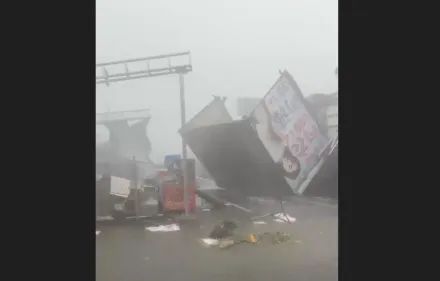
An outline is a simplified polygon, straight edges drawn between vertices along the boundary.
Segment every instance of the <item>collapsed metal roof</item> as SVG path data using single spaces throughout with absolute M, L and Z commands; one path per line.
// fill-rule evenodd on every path
M 98 173 L 111 173 L 112 175 L 124 178 L 132 178 L 133 158 L 137 162 L 139 177 L 147 177 L 155 172 L 155 168 L 149 157 L 151 150 L 151 143 L 147 135 L 147 127 L 151 118 L 149 110 L 134 110 L 136 111 L 112 112 L 104 113 L 96 115 L 97 132 L 96 159 L 96 169 Z

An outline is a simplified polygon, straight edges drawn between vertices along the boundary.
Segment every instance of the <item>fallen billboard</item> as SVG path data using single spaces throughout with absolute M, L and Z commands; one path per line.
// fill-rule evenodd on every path
M 192 151 L 203 164 L 218 186 L 228 189 L 238 190 L 250 196 L 281 196 L 294 193 L 302 194 L 313 176 L 323 163 L 322 152 L 328 145 L 328 141 L 307 109 L 301 92 L 297 85 L 288 72 L 283 72 L 275 84 L 248 116 L 244 116 L 243 120 L 219 122 L 212 120 L 208 121 L 204 118 L 203 126 L 185 126 L 180 132 Z M 204 111 L 203 116 L 217 116 L 217 114 L 208 114 L 209 105 Z
M 332 142 L 329 153 L 324 163 L 319 171 L 313 178 L 304 193 L 306 195 L 310 196 L 314 196 L 337 199 L 338 197 L 338 141 L 337 139 Z
M 273 161 L 256 134 L 252 127 L 249 119 L 245 119 L 232 122 L 197 128 L 186 133 L 184 137 L 188 145 L 203 164 L 215 182 L 217 186 L 230 190 L 234 190 L 248 196 L 277 196 L 290 195 L 292 191 L 283 178 L 280 168 Z
M 254 127 L 262 143 L 270 155 L 275 164 L 280 166 L 283 171 L 284 177 L 294 193 L 301 194 L 307 186 L 303 186 L 312 170 L 318 165 L 321 159 L 321 151 L 326 147 L 328 140 L 319 128 L 317 123 L 309 112 L 305 105 L 305 100 L 298 86 L 290 74 L 285 71 L 253 111 L 250 116 Z

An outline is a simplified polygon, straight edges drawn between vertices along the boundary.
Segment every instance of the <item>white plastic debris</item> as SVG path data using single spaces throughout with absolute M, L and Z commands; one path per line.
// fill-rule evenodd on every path
M 253 224 L 262 225 L 267 223 L 264 221 L 254 221 Z
M 282 223 L 289 222 L 295 222 L 296 220 L 297 219 L 288 215 L 289 214 L 278 213 L 273 216 L 277 218 L 273 220 L 276 222 L 280 222 Z
M 96 219 L 98 221 L 110 221 L 114 219 L 110 216 L 97 216 Z
M 154 206 L 158 204 L 158 201 L 151 197 L 149 197 L 148 200 L 143 203 L 145 207 L 146 206 Z
M 100 230 L 96 230 L 96 235 L 99 235 L 101 231 Z
M 148 230 L 152 232 L 168 232 L 179 231 L 180 229 L 180 227 L 176 224 L 172 224 L 168 225 L 162 225 L 156 226 L 146 227 L 146 230 Z
M 202 209 L 202 211 L 211 211 L 211 209 L 205 208 L 206 209 Z
M 219 245 L 219 241 L 218 239 L 208 238 L 203 238 L 205 239 L 201 239 L 201 240 L 205 245 L 210 246 L 214 246 Z

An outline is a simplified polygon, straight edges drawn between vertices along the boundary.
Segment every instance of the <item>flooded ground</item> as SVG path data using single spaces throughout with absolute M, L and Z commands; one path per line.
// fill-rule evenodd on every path
M 338 280 L 338 211 L 336 202 L 319 199 L 308 199 L 296 197 L 289 199 L 284 205 L 286 212 L 297 220 L 291 224 L 274 222 L 272 217 L 264 218 L 267 224 L 259 225 L 253 224 L 250 218 L 268 212 L 280 212 L 279 202 L 255 198 L 236 203 L 254 212 L 251 214 L 232 206 L 216 211 L 204 211 L 200 208 L 195 219 L 177 221 L 181 229 L 177 232 L 159 233 L 149 232 L 144 228 L 152 223 L 148 221 L 119 225 L 96 225 L 100 233 L 96 237 L 96 276 L 98 281 L 179 280 L 207 281 L 206 280 L 218 281 L 274 280 L 299 281 L 303 280 L 324 281 Z M 240 232 L 284 231 L 290 233 L 294 243 L 275 245 L 264 243 L 255 245 L 243 244 L 224 250 L 203 247 L 198 239 L 207 237 L 213 226 L 223 219 L 233 219 L 238 222 Z

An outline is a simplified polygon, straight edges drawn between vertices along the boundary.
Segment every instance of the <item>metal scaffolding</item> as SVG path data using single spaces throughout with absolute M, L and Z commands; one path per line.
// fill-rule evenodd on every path
M 139 58 L 101 63 L 96 63 L 96 84 L 105 84 L 108 86 L 113 82 L 117 82 L 137 79 L 154 77 L 175 74 L 179 74 L 180 94 L 181 118 L 182 128 L 186 122 L 185 103 L 184 80 L 184 75 L 192 71 L 191 55 L 190 52 L 182 52 Z M 189 216 L 188 192 L 187 175 L 186 170 L 187 146 L 182 137 L 182 157 L 183 161 L 182 170 L 184 177 L 184 195 L 185 215 Z M 183 60 L 186 62 L 174 64 L 172 60 Z M 161 66 L 151 67 L 152 64 Z M 141 65 L 142 69 L 137 69 Z
M 147 109 L 139 109 L 141 110 L 121 111 L 115 111 L 103 113 L 96 114 L 96 123 L 97 125 L 101 124 L 105 124 L 110 122 L 119 121 L 125 121 L 138 120 L 149 119 L 151 118 L 150 111 Z
M 106 84 L 108 87 L 110 83 L 114 82 L 159 76 L 174 74 L 185 74 L 192 71 L 191 57 L 190 52 L 183 52 L 181 53 L 177 53 L 139 58 L 101 63 L 97 63 L 96 66 L 97 73 L 96 80 L 96 84 Z M 187 61 L 173 66 L 172 59 L 184 59 Z M 132 70 L 137 66 L 139 69 L 139 65 L 143 66 L 141 70 Z M 152 68 L 150 68 L 152 64 L 157 64 L 161 66 Z M 112 72 L 109 70 L 111 69 L 115 70 Z

